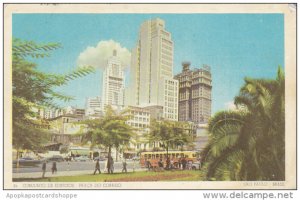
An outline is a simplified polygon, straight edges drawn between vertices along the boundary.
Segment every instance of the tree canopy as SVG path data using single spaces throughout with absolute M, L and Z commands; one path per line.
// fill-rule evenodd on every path
M 245 83 L 241 89 L 239 94 L 235 99 L 235 104 L 239 109 L 231 111 L 222 111 L 214 115 L 210 121 L 208 129 L 210 135 L 208 144 L 202 153 L 203 159 L 205 163 L 206 173 L 209 180 L 277 180 L 285 180 L 285 107 L 284 74 L 280 66 L 275 80 L 245 78 Z
M 60 44 L 56 43 L 38 44 L 33 41 L 26 41 L 14 38 L 12 45 L 12 104 L 13 130 L 13 146 L 18 149 L 30 149 L 32 150 L 38 147 L 49 139 L 49 137 L 47 129 L 49 125 L 44 121 L 39 119 L 37 114 L 39 109 L 47 107 L 58 108 L 57 100 L 70 101 L 74 97 L 57 92 L 55 89 L 77 78 L 82 77 L 94 71 L 94 70 L 91 66 L 77 68 L 71 72 L 63 75 L 46 73 L 39 70 L 37 65 L 32 60 L 51 56 L 52 51 L 61 48 Z
M 87 131 L 82 134 L 82 139 L 83 143 L 91 142 L 91 146 L 103 146 L 108 149 L 108 156 L 111 156 L 111 149 L 114 148 L 119 149 L 121 146 L 128 145 L 133 137 L 135 136 L 134 130 L 130 126 L 125 123 L 130 118 L 126 110 L 121 113 L 117 113 L 113 110 L 111 106 L 107 106 L 105 112 L 105 116 L 100 119 L 96 119 L 86 120 L 80 123 L 87 125 Z
M 151 142 L 159 142 L 163 148 L 167 150 L 167 151 L 171 148 L 176 149 L 176 148 L 191 144 L 193 135 L 191 133 L 191 128 L 189 124 L 185 122 L 169 121 L 168 120 L 160 121 L 152 120 L 151 123 L 150 128 L 150 132 L 148 136 L 148 140 Z

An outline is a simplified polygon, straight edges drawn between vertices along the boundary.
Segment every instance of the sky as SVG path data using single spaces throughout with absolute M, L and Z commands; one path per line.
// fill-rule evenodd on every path
M 200 68 L 204 64 L 211 66 L 212 80 L 212 113 L 232 107 L 234 97 L 239 94 L 239 89 L 243 85 L 245 77 L 260 78 L 275 78 L 277 69 L 280 64 L 284 69 L 284 14 L 13 14 L 13 37 L 25 40 L 31 40 L 41 43 L 56 42 L 61 43 L 63 47 L 52 52 L 52 57 L 35 60 L 39 70 L 49 73 L 67 73 L 80 65 L 93 64 L 97 69 L 95 73 L 73 81 L 57 90 L 74 97 L 75 99 L 66 103 L 60 102 L 62 106 L 70 105 L 84 108 L 86 97 L 101 96 L 102 86 L 102 74 L 105 64 L 106 57 L 110 54 L 110 48 L 117 48 L 123 61 L 125 73 L 127 79 L 130 68 L 130 51 L 136 44 L 141 23 L 147 20 L 158 17 L 164 20 L 166 30 L 171 33 L 174 44 L 174 75 L 182 71 L 181 62 L 190 60 L 192 68 Z

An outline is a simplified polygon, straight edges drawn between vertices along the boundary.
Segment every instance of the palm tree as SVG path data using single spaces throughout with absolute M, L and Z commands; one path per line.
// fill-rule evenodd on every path
M 111 156 L 111 151 L 113 147 L 117 150 L 124 146 L 128 145 L 135 134 L 131 127 L 125 123 L 128 119 L 129 115 L 127 115 L 127 111 L 121 112 L 123 113 L 117 114 L 110 106 L 106 106 L 106 113 L 104 117 L 100 119 L 85 120 L 85 121 L 81 122 L 86 125 L 87 131 L 83 135 L 82 139 L 83 143 L 91 142 L 91 147 L 98 146 L 103 146 L 108 148 L 108 158 L 112 157 Z
M 284 91 L 284 75 L 282 70 L 279 66 L 276 80 L 257 79 L 245 78 L 245 84 L 241 89 L 239 94 L 235 99 L 235 104 L 240 109 L 233 111 L 223 111 L 218 113 L 210 120 L 208 129 L 210 136 L 209 142 L 202 154 L 203 158 L 206 162 L 207 172 L 207 178 L 214 180 L 285 180 L 285 138 Z

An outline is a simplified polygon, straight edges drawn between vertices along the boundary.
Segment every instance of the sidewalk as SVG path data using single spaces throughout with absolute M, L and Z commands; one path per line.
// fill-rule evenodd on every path
M 51 174 L 53 173 L 47 171 L 45 175 L 45 177 L 53 177 L 66 176 L 70 176 L 87 175 L 92 175 L 94 171 L 92 170 L 83 170 L 81 171 L 60 171 L 54 174 Z M 13 178 L 41 178 L 42 176 L 42 172 L 34 172 L 30 173 L 13 173 Z M 135 171 L 145 171 L 148 169 L 140 168 L 139 169 L 135 169 Z M 116 170 L 113 172 L 118 173 L 122 172 L 120 171 L 122 170 Z M 128 169 L 128 172 L 132 172 L 133 171 L 132 169 Z M 102 173 L 104 172 L 102 171 L 101 171 Z M 105 173 L 107 173 L 106 171 Z

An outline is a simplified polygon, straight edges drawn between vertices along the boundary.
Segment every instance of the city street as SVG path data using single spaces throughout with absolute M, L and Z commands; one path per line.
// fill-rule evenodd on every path
M 57 168 L 58 172 L 65 171 L 72 171 L 76 172 L 81 171 L 88 171 L 92 172 L 95 168 L 95 166 L 96 162 L 92 161 L 80 161 L 74 162 L 76 161 L 69 162 L 63 161 L 65 162 L 57 162 Z M 42 172 L 42 164 L 38 164 L 40 165 L 32 166 L 22 166 L 17 169 L 18 168 L 13 168 L 13 173 L 16 174 L 21 173 L 25 173 Z M 139 164 L 139 161 L 127 161 L 127 170 L 129 171 L 133 171 L 133 166 L 137 171 L 141 170 L 141 168 Z M 116 172 L 118 172 L 122 170 L 122 163 L 123 162 L 119 161 L 114 163 L 114 168 Z M 46 168 L 46 172 L 51 172 L 52 162 L 48 162 Z M 100 165 L 102 173 L 104 170 L 106 161 L 100 161 Z

